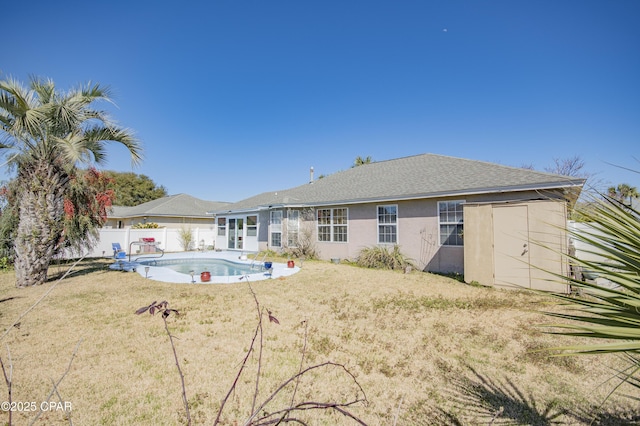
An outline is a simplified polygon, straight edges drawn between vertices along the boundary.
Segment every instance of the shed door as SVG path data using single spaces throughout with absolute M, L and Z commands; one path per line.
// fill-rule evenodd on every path
M 530 288 L 531 284 L 530 280 L 528 208 L 525 204 L 515 206 L 494 206 L 493 213 L 494 261 L 495 285 L 499 286 L 518 287 Z

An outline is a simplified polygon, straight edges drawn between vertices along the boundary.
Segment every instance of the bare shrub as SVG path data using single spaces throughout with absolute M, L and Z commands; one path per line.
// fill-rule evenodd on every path
M 183 227 L 179 229 L 178 238 L 180 244 L 184 251 L 189 251 L 193 249 L 194 243 L 194 239 L 192 231 L 190 228 Z
M 318 251 L 316 246 L 315 229 L 315 213 L 313 209 L 305 209 L 300 212 L 300 227 L 297 233 L 297 237 L 288 234 L 285 241 L 284 254 L 293 257 L 309 259 L 318 259 Z

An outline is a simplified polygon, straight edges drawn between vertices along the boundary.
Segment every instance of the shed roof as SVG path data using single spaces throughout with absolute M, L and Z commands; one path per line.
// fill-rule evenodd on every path
M 215 212 L 249 211 L 271 206 L 310 206 L 440 197 L 474 194 L 576 187 L 581 187 L 585 180 L 555 174 L 507 166 L 481 161 L 431 154 L 423 154 L 366 164 L 335 173 L 301 186 L 283 190 L 266 192 L 226 206 Z

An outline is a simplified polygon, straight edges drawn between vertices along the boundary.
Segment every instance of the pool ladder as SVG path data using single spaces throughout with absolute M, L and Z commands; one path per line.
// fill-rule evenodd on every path
M 267 252 L 265 252 L 263 256 L 261 261 L 258 262 L 260 267 L 263 268 L 264 268 L 264 262 L 266 258 L 267 254 Z M 252 261 L 250 265 L 250 268 L 253 269 L 254 265 L 256 265 L 257 261 L 256 263 L 257 255 Z

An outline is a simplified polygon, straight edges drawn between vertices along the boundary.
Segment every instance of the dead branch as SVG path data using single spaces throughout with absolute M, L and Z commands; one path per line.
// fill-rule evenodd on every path
M 167 311 L 163 311 L 162 316 L 164 323 L 166 332 L 169 337 L 170 342 L 174 356 L 175 363 L 180 377 L 182 389 L 182 397 L 185 408 L 187 420 L 187 425 L 191 425 L 191 421 L 190 412 L 188 401 L 186 393 L 186 389 L 184 377 L 179 361 L 176 349 L 173 341 L 174 337 L 170 332 L 168 326 L 167 319 L 169 315 Z
M 299 366 L 298 377 L 295 382 L 295 386 L 293 391 L 290 405 L 293 406 L 299 383 L 300 375 L 302 371 L 304 363 L 306 352 L 308 340 L 308 320 L 303 321 L 305 327 L 304 332 L 304 341 L 302 351 L 301 358 Z
M 69 362 L 67 368 L 57 382 L 53 383 L 53 387 L 51 391 L 44 402 L 48 403 L 53 395 L 53 394 L 58 392 L 57 388 L 65 377 L 70 372 L 73 361 L 76 356 L 83 339 L 80 339 L 77 344 L 72 354 Z M 37 420 L 43 412 L 42 409 L 43 404 L 40 404 L 38 414 L 34 418 L 28 425 L 33 425 Z M 69 417 L 70 420 L 70 414 Z
M 224 407 L 230 396 L 235 389 L 238 381 L 242 373 L 246 367 L 249 357 L 253 350 L 259 331 L 259 327 L 256 327 L 249 349 L 246 354 L 235 377 L 233 382 L 226 395 L 223 399 L 214 422 L 214 426 L 218 424 L 223 411 Z
M 51 378 L 51 381 L 55 390 L 55 393 L 60 403 L 64 404 L 64 401 L 58 390 L 56 385 L 55 384 Z M 69 425 L 71 426 L 73 425 L 71 417 L 71 413 L 70 410 L 67 414 L 69 422 Z
M 399 402 L 398 407 L 395 414 L 394 419 L 393 426 L 396 426 L 400 412 L 401 407 L 403 402 L 404 397 L 402 396 Z
M 12 380 L 13 366 L 9 347 L 7 344 L 7 355 L 9 363 L 9 373 L 7 374 L 4 363 L 2 360 L 2 357 L 0 357 L 0 365 L 2 369 L 5 380 L 6 386 L 7 386 L 9 407 L 11 407 L 12 399 Z M 8 426 L 11 426 L 12 422 L 12 411 L 13 410 L 9 409 L 8 420 Z
M 235 390 L 240 378 L 247 367 L 250 356 L 256 349 L 256 345 L 259 338 L 259 350 L 255 386 L 250 415 L 243 425 L 247 426 L 274 425 L 285 423 L 295 423 L 306 426 L 307 422 L 290 414 L 300 413 L 311 410 L 333 410 L 353 420 L 361 425 L 367 425 L 347 409 L 355 404 L 368 402 L 363 389 L 353 374 L 342 364 L 328 362 L 308 367 L 303 369 L 307 343 L 307 328 L 305 324 L 305 339 L 298 373 L 286 380 L 258 406 L 258 399 L 260 388 L 260 380 L 262 365 L 262 355 L 264 346 L 263 335 L 263 311 L 256 294 L 249 283 L 249 288 L 255 303 L 258 319 L 249 348 L 229 389 L 221 402 L 214 424 L 218 425 L 227 402 Z M 306 401 L 295 404 L 295 398 L 300 379 L 304 375 L 318 368 L 341 368 L 351 379 L 357 388 L 355 399 L 344 402 L 322 402 Z M 187 414 L 187 419 L 189 426 L 191 422 L 184 378 L 178 359 L 172 335 L 168 327 L 166 318 L 173 312 L 178 313 L 178 311 L 168 308 L 168 302 L 164 301 L 159 303 L 155 301 L 149 305 L 139 308 L 136 314 L 161 312 L 173 351 L 176 364 L 181 380 L 183 392 L 183 400 Z M 258 417 L 259 413 L 281 392 L 291 383 L 295 383 L 292 398 L 289 407 Z M 269 321 L 276 324 L 280 324 L 271 311 L 267 310 Z
M 285 417 L 277 419 L 269 417 L 279 416 L 284 412 L 287 416 L 292 413 L 314 410 L 323 410 L 332 409 L 362 425 L 367 426 L 367 424 L 347 410 L 345 409 L 350 406 L 363 401 L 364 400 L 355 400 L 347 403 L 327 403 L 308 401 L 300 403 L 292 408 L 271 413 L 258 419 L 254 422 L 249 423 L 246 425 L 255 426 L 265 426 L 273 424 L 278 424 L 286 422 L 294 422 L 303 423 L 303 420 L 293 417 Z
M 160 313 L 164 323 L 166 333 L 167 333 L 173 353 L 176 366 L 180 377 L 182 390 L 182 397 L 187 419 L 187 425 L 191 425 L 191 421 L 190 410 L 188 400 L 186 393 L 186 387 L 183 373 L 179 361 L 174 342 L 174 338 L 169 329 L 167 319 L 171 314 L 179 315 L 179 311 L 175 309 L 169 308 L 169 304 L 166 300 L 159 303 L 155 301 L 148 305 L 140 308 L 135 311 L 135 315 L 140 315 L 148 311 L 151 315 L 155 315 L 156 312 Z
M 259 339 L 260 339 L 256 378 L 255 383 L 255 389 L 250 413 L 254 412 L 259 392 L 259 384 L 261 373 L 262 362 L 263 348 L 263 334 L 262 317 L 262 313 L 260 305 L 256 295 L 248 280 L 248 277 L 246 277 L 249 289 L 254 299 L 258 316 L 258 321 Z M 269 314 L 270 318 L 272 316 Z
M 349 406 L 359 403 L 366 403 L 367 399 L 363 389 L 355 377 L 344 365 L 331 362 L 327 362 L 309 367 L 303 369 L 307 343 L 307 328 L 305 320 L 305 339 L 298 373 L 286 380 L 256 408 L 259 392 L 259 384 L 262 366 L 262 353 L 264 345 L 263 338 L 263 327 L 262 316 L 263 312 L 256 294 L 246 276 L 242 278 L 247 280 L 249 289 L 254 299 L 257 312 L 258 320 L 251 343 L 232 384 L 221 404 L 214 425 L 218 425 L 226 403 L 236 386 L 240 377 L 246 368 L 250 354 L 255 350 L 256 341 L 260 338 L 257 370 L 255 383 L 255 387 L 250 416 L 244 423 L 245 426 L 252 426 L 290 423 L 307 424 L 302 419 L 289 415 L 293 413 L 314 410 L 334 410 L 352 419 L 362 425 L 367 425 L 363 421 L 348 411 Z M 354 400 L 341 403 L 333 402 L 318 402 L 306 401 L 294 405 L 300 378 L 313 370 L 332 367 L 341 368 L 350 378 L 357 387 L 356 396 Z M 291 383 L 295 383 L 291 402 L 288 408 L 265 414 L 261 417 L 257 417 L 275 397 Z M 271 311 L 267 310 L 270 322 L 280 324 L 278 320 L 273 316 Z
M 214 422 L 214 426 L 218 424 L 226 403 L 236 387 L 239 379 L 247 365 L 250 354 L 254 351 L 254 347 L 257 339 L 260 335 L 260 346 L 262 352 L 262 316 L 257 298 L 252 288 L 249 283 L 249 288 L 256 302 L 258 311 L 258 322 L 248 350 L 235 377 L 233 382 L 226 395 L 223 399 Z M 254 407 L 257 396 L 257 391 L 255 392 L 253 401 Z M 242 278 L 249 280 L 246 276 Z
M 364 422 L 344 409 L 358 403 L 367 403 L 366 395 L 363 389 L 353 374 L 342 364 L 331 362 L 330 361 L 308 367 L 288 379 L 284 382 L 254 411 L 249 419 L 243 424 L 246 426 L 254 426 L 271 423 L 261 423 L 270 419 L 274 416 L 287 415 L 291 412 L 324 409 L 332 409 L 337 411 L 363 425 L 367 425 Z M 313 370 L 328 367 L 335 367 L 343 370 L 343 372 L 350 376 L 353 382 L 357 387 L 358 391 L 354 400 L 343 403 L 321 403 L 308 401 L 299 403 L 293 407 L 273 412 L 254 420 L 259 413 L 284 389 L 291 383 L 296 381 L 302 376 Z M 358 394 L 362 394 L 362 398 L 358 398 Z

